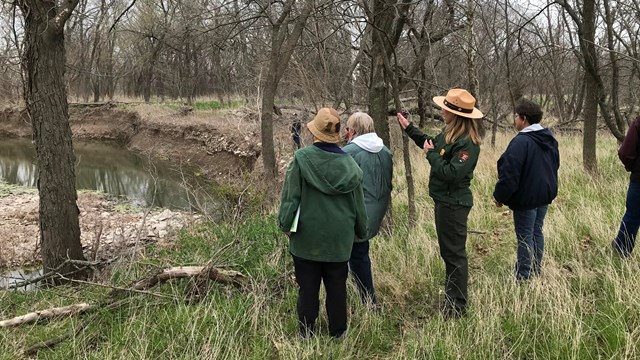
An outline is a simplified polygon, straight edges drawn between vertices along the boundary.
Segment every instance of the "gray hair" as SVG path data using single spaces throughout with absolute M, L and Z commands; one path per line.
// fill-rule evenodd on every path
M 347 121 L 347 128 L 354 130 L 357 135 L 360 135 L 375 132 L 375 129 L 373 119 L 367 114 L 363 112 L 356 112 L 349 117 Z

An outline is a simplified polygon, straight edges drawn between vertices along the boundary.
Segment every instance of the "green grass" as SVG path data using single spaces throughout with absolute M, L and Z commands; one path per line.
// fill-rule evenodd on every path
M 194 110 L 205 111 L 215 110 L 219 110 L 223 108 L 220 102 L 216 100 L 201 100 L 193 102 L 192 106 Z M 224 108 L 226 109 L 230 108 L 235 109 L 240 106 L 240 101 L 236 100 L 232 100 L 230 105 L 226 102 Z M 172 109 L 176 110 L 182 108 L 184 105 L 181 103 L 166 103 L 165 106 Z
M 428 165 L 417 148 L 412 157 L 417 195 L 418 223 L 414 229 L 407 229 L 407 206 L 403 170 L 397 171 L 394 179 L 393 232 L 373 239 L 371 249 L 375 284 L 382 307 L 380 311 L 370 311 L 359 302 L 354 284 L 349 283 L 350 332 L 342 342 L 332 341 L 327 334 L 326 313 L 321 309 L 319 336 L 307 342 L 296 337 L 296 289 L 286 237 L 278 231 L 274 214 L 248 216 L 236 223 L 206 224 L 184 230 L 173 246 L 150 246 L 132 263 L 120 263 L 103 275 L 103 283 L 125 287 L 157 268 L 207 263 L 244 272 L 252 279 L 244 290 L 213 283 L 202 302 L 190 303 L 186 294 L 191 285 L 185 280 L 174 280 L 150 290 L 171 298 L 126 293 L 127 304 L 117 309 L 10 329 L 0 329 L 0 359 L 20 359 L 24 348 L 69 330 L 80 321 L 91 318 L 90 324 L 81 332 L 50 350 L 40 350 L 38 357 L 44 359 L 265 359 L 631 359 L 640 357 L 640 271 L 637 255 L 623 261 L 608 250 L 623 213 L 628 176 L 617 159 L 615 138 L 600 139 L 598 145 L 599 177 L 583 173 L 579 137 L 559 137 L 561 160 L 559 196 L 550 207 L 545 224 L 546 246 L 542 277 L 520 285 L 512 277 L 516 248 L 511 212 L 494 206 L 490 198 L 496 179 L 495 164 L 511 137 L 501 134 L 495 150 L 484 144 L 473 183 L 474 205 L 469 221 L 468 251 L 470 267 L 470 313 L 465 319 L 444 322 L 434 305 L 442 298 L 444 271 L 433 224 L 433 202 L 427 197 Z M 96 303 L 105 297 L 109 289 L 87 286 L 61 287 L 29 293 L 0 292 L 0 318 L 8 318 L 34 310 L 85 301 Z M 398 169 L 404 169 L 398 149 L 395 157 Z
M 0 178 L 0 197 L 5 197 L 10 195 L 26 193 L 34 193 L 38 190 L 32 188 L 9 184 Z

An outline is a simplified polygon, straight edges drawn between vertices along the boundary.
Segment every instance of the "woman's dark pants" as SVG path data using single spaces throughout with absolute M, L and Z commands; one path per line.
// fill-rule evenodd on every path
M 341 337 L 347 328 L 347 298 L 346 283 L 348 272 L 348 262 L 321 262 L 308 260 L 293 256 L 296 278 L 299 288 L 297 310 L 300 327 L 300 333 L 304 338 L 313 334 L 315 324 L 319 311 L 319 292 L 321 280 L 324 284 L 326 293 L 326 308 L 329 326 L 329 334 L 333 337 Z
M 377 303 L 372 277 L 371 262 L 369 254 L 369 249 L 370 243 L 368 240 L 361 242 L 354 242 L 352 249 L 351 257 L 349 261 L 349 267 L 353 276 L 354 276 L 358 289 L 361 298 L 363 303 L 371 302 L 373 304 Z

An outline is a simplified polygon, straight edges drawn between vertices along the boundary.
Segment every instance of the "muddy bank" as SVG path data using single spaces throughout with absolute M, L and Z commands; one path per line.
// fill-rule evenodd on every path
M 110 259 L 137 245 L 155 243 L 163 246 L 172 244 L 181 228 L 204 220 L 201 215 L 165 209 L 154 209 L 148 212 L 141 209 L 131 209 L 114 199 L 102 194 L 85 192 L 78 194 L 78 205 L 80 212 L 81 241 L 87 258 L 92 260 L 95 253 L 98 260 Z M 35 190 L 13 187 L 0 189 L 0 250 L 0 268 L 22 268 L 36 265 L 40 263 L 38 209 L 38 195 Z
M 182 116 L 167 108 L 160 106 L 139 105 L 128 109 L 106 105 L 101 107 L 70 107 L 70 123 L 74 139 L 116 142 L 122 146 L 148 156 L 171 160 L 177 165 L 189 165 L 199 167 L 205 177 L 217 180 L 233 179 L 253 170 L 260 153 L 259 126 L 248 110 L 230 110 L 223 112 Z M 8 108 L 0 111 L 0 137 L 32 137 L 31 126 L 24 110 Z

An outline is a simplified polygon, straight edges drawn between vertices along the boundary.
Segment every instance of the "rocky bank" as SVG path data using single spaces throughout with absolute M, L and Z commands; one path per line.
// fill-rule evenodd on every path
M 172 243 L 182 227 L 199 222 L 203 219 L 201 215 L 164 209 L 154 209 L 147 211 L 142 209 L 132 210 L 120 205 L 118 201 L 105 195 L 91 192 L 79 192 L 78 205 L 80 212 L 81 241 L 87 258 L 101 260 L 111 258 L 136 245 L 155 243 L 162 245 L 168 245 Z M 38 265 L 40 261 L 38 210 L 38 195 L 36 191 L 17 188 L 11 188 L 10 190 L 4 189 L 0 195 L 0 268 L 20 268 Z

